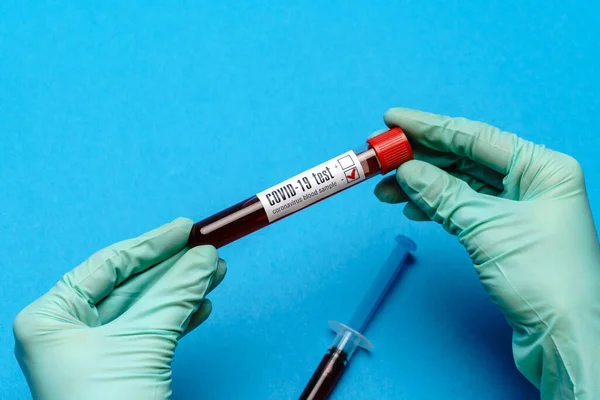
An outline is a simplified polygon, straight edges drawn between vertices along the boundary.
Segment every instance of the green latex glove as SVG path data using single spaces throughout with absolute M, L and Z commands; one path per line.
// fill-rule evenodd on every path
M 395 203 L 410 200 L 404 210 L 406 215 L 413 220 L 433 220 L 458 239 L 468 252 L 481 281 L 494 302 L 502 309 L 513 329 L 513 352 L 517 367 L 541 392 L 542 399 L 600 399 L 600 247 L 586 192 L 582 170 L 573 158 L 532 143 L 488 125 L 459 118 L 450 118 L 412 110 L 396 108 L 385 113 L 386 125 L 403 127 L 414 148 L 416 160 L 405 163 L 397 171 L 396 176 L 384 179 L 376 189 L 376 195 L 384 202 Z
M 168 399 L 171 393 L 171 363 L 179 339 L 202 323 L 211 313 L 211 303 L 204 297 L 223 279 L 226 269 L 225 263 L 219 259 L 214 247 L 202 246 L 187 250 L 186 244 L 193 222 L 186 219 L 178 219 L 173 222 L 138 237 L 114 245 L 102 250 L 68 273 L 47 293 L 20 312 L 14 323 L 14 332 L 16 340 L 15 353 L 28 382 L 34 399 L 54 400 L 85 399 Z

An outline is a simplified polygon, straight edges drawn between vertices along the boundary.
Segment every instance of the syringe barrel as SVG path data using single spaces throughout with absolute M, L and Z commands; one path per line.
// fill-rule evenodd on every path
M 352 328 L 358 332 L 363 333 L 368 325 L 379 305 L 398 275 L 403 266 L 406 262 L 409 254 L 416 250 L 415 242 L 404 236 L 396 236 L 397 245 L 380 270 L 369 288 L 348 324 Z
M 387 173 L 413 157 L 413 152 L 403 131 L 399 128 L 393 128 L 385 132 L 370 138 L 360 151 L 349 151 L 278 184 L 262 192 L 198 222 L 193 226 L 188 243 L 189 247 L 208 244 L 219 248 L 329 197 L 375 176 Z

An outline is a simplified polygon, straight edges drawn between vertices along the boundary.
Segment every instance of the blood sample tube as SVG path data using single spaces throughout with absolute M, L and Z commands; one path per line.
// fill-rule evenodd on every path
M 368 139 L 361 149 L 348 151 L 323 163 L 269 188 L 251 197 L 194 224 L 188 242 L 189 247 L 209 244 L 219 248 L 333 195 L 377 175 L 383 175 L 397 168 L 403 163 L 413 158 L 413 151 L 403 131 L 396 127 Z

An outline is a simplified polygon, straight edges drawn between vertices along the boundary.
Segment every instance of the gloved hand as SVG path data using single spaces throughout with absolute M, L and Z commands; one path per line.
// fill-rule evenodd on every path
M 403 127 L 412 145 L 417 159 L 401 165 L 394 177 L 385 178 L 376 188 L 376 196 L 384 202 L 395 203 L 409 201 L 404 210 L 406 217 L 415 220 L 432 220 L 438 222 L 466 248 L 482 283 L 494 302 L 502 309 L 513 329 L 513 352 L 517 368 L 541 390 L 542 399 L 600 399 L 600 246 L 591 213 L 580 165 L 571 157 L 545 148 L 483 123 L 397 108 L 389 110 L 384 117 L 387 125 Z
M 193 222 L 186 219 L 178 219 L 170 223 L 134 239 L 127 240 L 102 250 L 68 273 L 47 293 L 20 312 L 14 321 L 15 353 L 28 382 L 34 399 L 54 400 L 127 399 L 168 399 L 171 393 L 171 363 L 179 339 L 202 323 L 211 313 L 211 303 L 205 297 L 224 277 L 226 266 L 213 247 L 203 246 L 187 249 L 186 244 Z

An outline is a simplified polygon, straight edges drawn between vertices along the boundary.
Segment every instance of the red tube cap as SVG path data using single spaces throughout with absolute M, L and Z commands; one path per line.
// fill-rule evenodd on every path
M 398 168 L 401 164 L 414 158 L 413 151 L 402 129 L 398 127 L 394 128 L 368 139 L 367 142 L 375 151 L 381 167 L 381 174 L 385 174 Z

